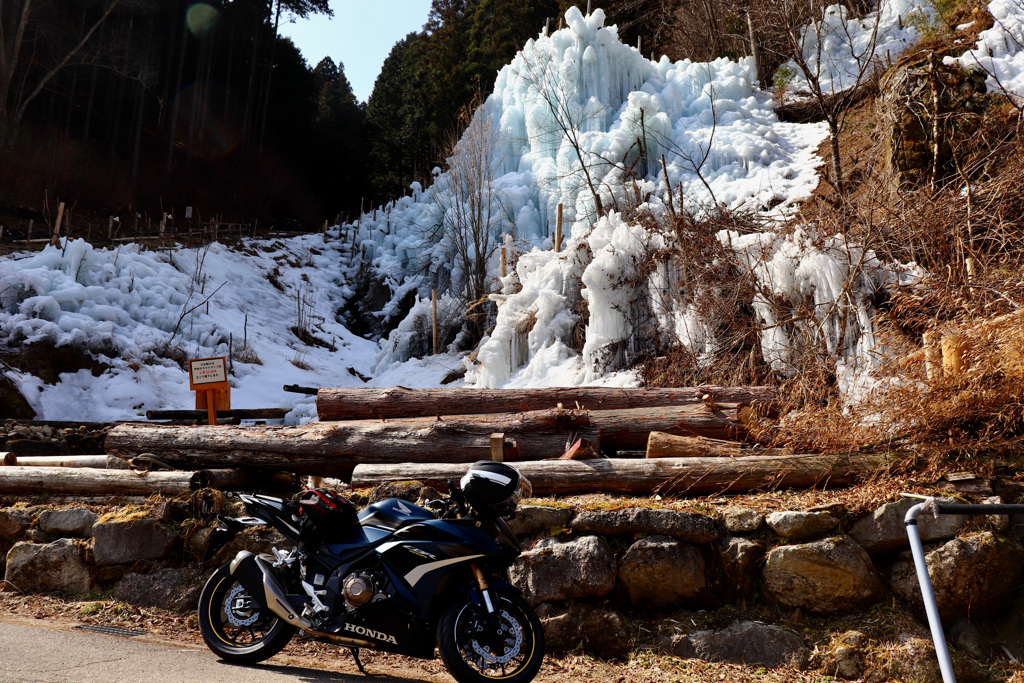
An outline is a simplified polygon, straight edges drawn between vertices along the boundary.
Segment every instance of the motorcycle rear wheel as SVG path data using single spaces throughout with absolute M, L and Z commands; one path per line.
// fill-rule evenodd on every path
M 208 647 L 224 661 L 241 664 L 249 664 L 262 661 L 280 652 L 290 640 L 297 630 L 266 609 L 256 604 L 245 590 L 230 574 L 229 567 L 226 563 L 212 575 L 201 592 L 198 609 L 198 618 L 201 634 Z
M 499 681 L 506 683 L 528 683 L 534 679 L 542 664 L 545 643 L 543 629 L 533 609 L 514 589 L 498 589 L 498 610 L 501 633 L 498 637 L 502 644 L 496 646 L 493 639 L 483 637 L 486 615 L 470 601 L 457 603 L 448 608 L 441 618 L 438 629 L 438 646 L 442 660 L 453 677 L 460 683 L 485 683 Z

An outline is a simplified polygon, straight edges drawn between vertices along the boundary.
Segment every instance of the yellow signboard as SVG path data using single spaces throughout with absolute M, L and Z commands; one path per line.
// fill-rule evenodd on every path
M 190 389 L 196 392 L 196 408 L 208 410 L 208 424 L 216 425 L 216 410 L 230 410 L 230 385 L 227 379 L 227 365 L 225 356 L 208 358 L 190 359 L 189 364 L 189 371 Z

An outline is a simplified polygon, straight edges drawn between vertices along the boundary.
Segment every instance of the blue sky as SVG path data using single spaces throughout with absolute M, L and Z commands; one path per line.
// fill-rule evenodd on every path
M 312 68 L 324 57 L 329 56 L 337 63 L 343 64 L 345 73 L 357 98 L 364 102 L 368 100 L 384 61 L 395 44 L 410 32 L 419 31 L 425 22 L 431 5 L 430 0 L 377 0 L 373 3 L 362 0 L 331 0 L 330 4 L 335 17 L 329 18 L 319 15 L 282 24 L 279 30 L 280 34 L 291 38 Z

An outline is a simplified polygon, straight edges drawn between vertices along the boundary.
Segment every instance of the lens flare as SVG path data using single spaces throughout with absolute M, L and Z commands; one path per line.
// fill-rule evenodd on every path
M 197 3 L 190 6 L 186 13 L 186 23 L 190 31 L 196 36 L 201 36 L 207 32 L 215 26 L 219 18 L 219 10 L 206 3 Z

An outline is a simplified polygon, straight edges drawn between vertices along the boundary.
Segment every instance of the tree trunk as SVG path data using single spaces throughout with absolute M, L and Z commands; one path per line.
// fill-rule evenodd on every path
M 321 388 L 317 394 L 316 402 L 319 419 L 323 421 L 446 415 L 460 415 L 539 410 L 556 407 L 560 403 L 565 407 L 604 410 L 658 406 L 702 405 L 702 396 L 709 395 L 724 411 L 757 401 L 771 403 L 776 400 L 775 387 L 711 387 L 656 389 L 585 387 L 503 390 L 462 388 L 448 389 L 410 389 L 402 387 L 342 389 L 338 388 Z
M 508 439 L 515 440 L 522 460 L 559 456 L 565 451 L 567 438 L 586 438 L 596 444 L 599 431 L 585 411 L 549 410 L 516 415 L 454 416 L 443 418 L 413 418 L 387 421 L 373 420 L 309 424 L 302 426 L 208 426 L 180 427 L 137 424 L 122 424 L 112 429 L 106 440 L 106 452 L 128 458 L 143 452 L 153 453 L 156 459 L 171 466 L 189 469 L 216 467 L 242 467 L 348 478 L 356 464 L 446 461 L 467 463 L 490 458 L 490 438 L 492 433 L 503 431 Z
M 801 455 L 797 456 L 753 456 L 741 458 L 669 458 L 649 460 L 625 459 L 562 460 L 516 463 L 519 470 L 530 480 L 535 495 L 566 495 L 600 492 L 618 494 L 682 493 L 697 495 L 765 489 L 840 486 L 853 484 L 890 463 L 885 456 L 857 455 Z M 413 480 L 444 489 L 446 481 L 460 478 L 467 466 L 458 464 L 430 464 L 377 465 L 359 464 L 354 471 L 351 484 L 355 488 L 365 488 L 388 482 Z

